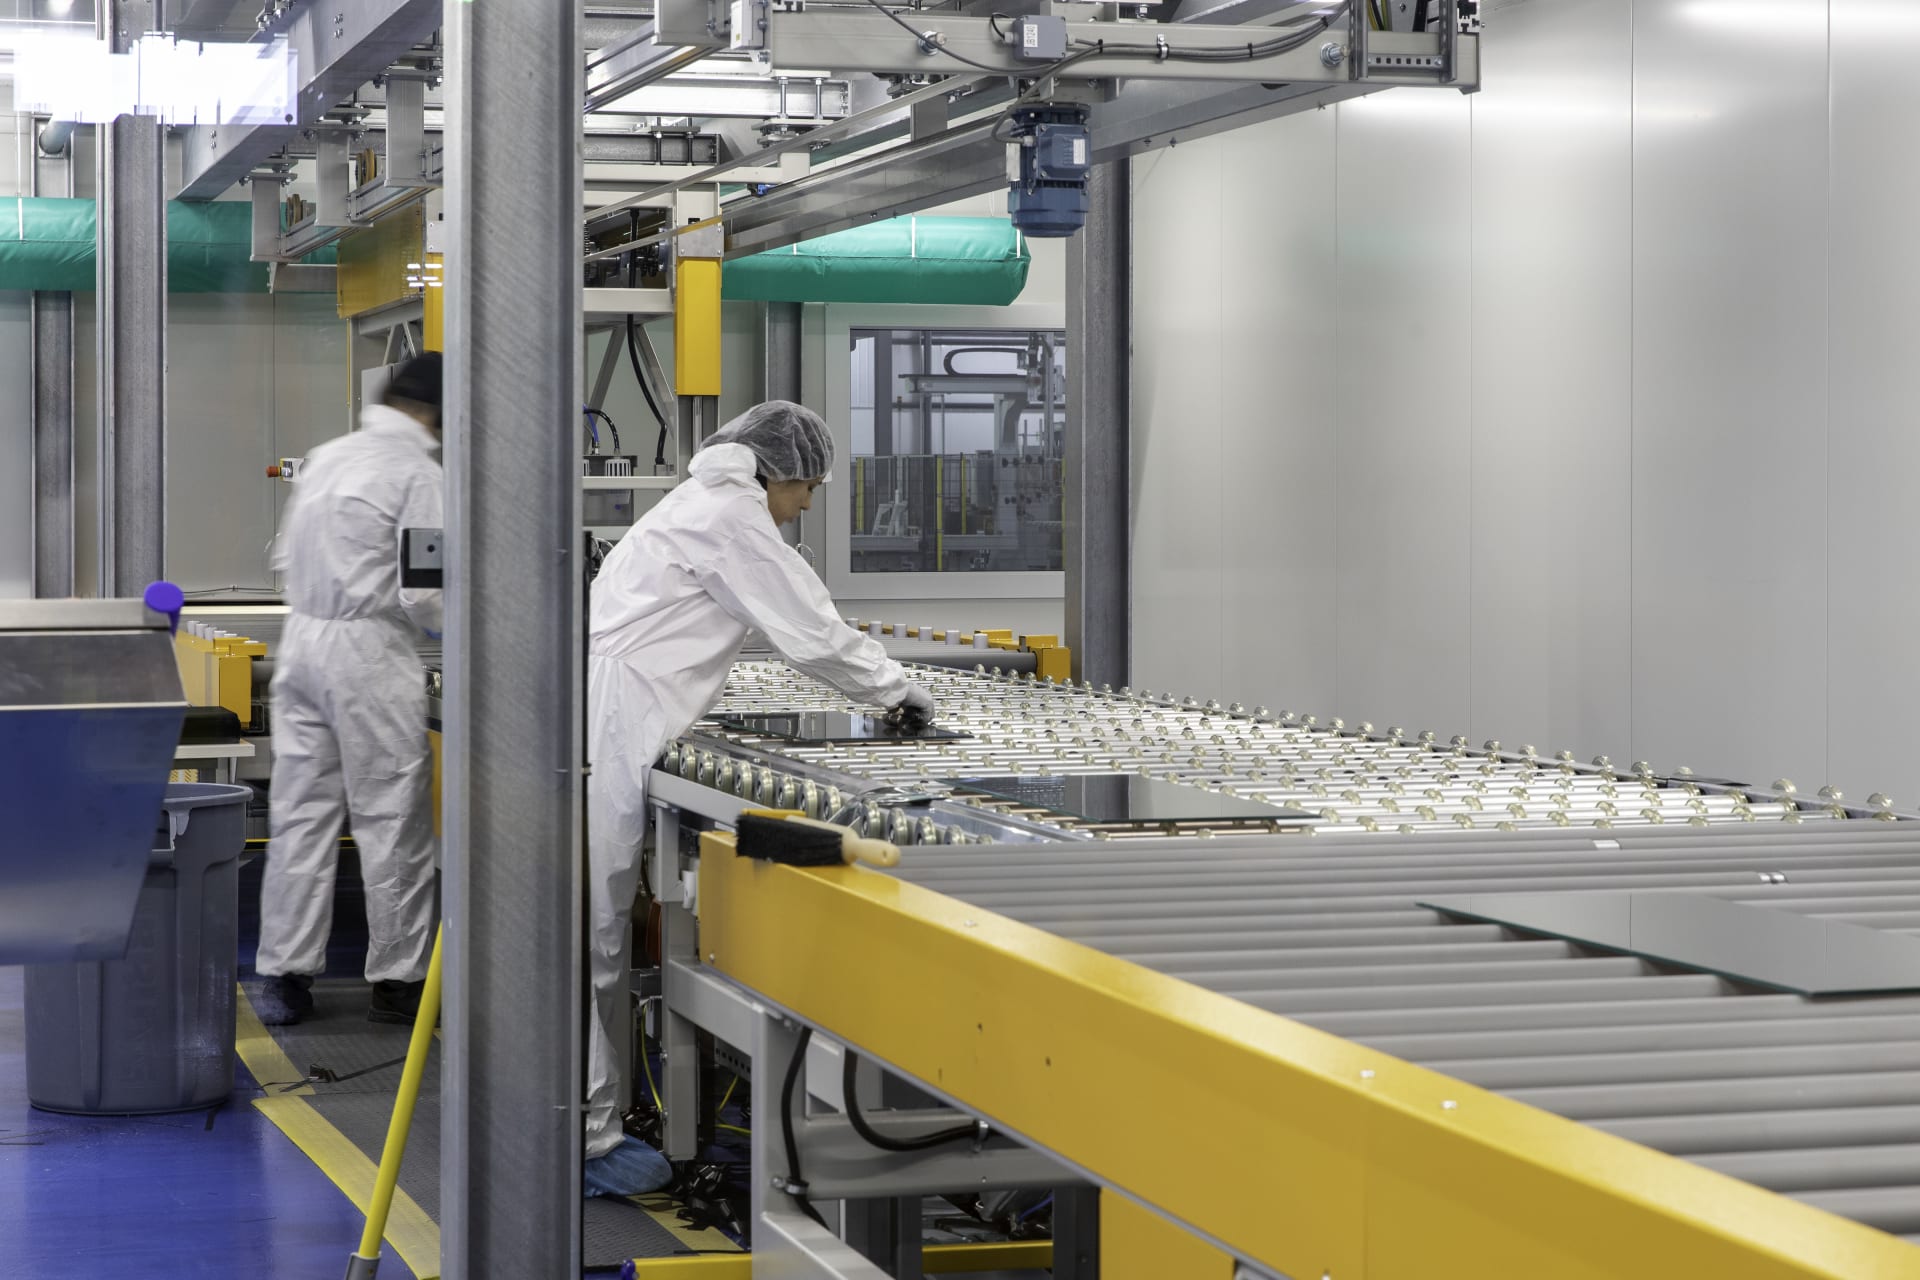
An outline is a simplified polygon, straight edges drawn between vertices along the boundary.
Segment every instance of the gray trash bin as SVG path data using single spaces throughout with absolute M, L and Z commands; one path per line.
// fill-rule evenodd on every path
M 139 1114 L 212 1107 L 230 1095 L 234 1078 L 238 867 L 245 843 L 246 786 L 171 783 L 123 960 L 27 966 L 24 993 L 28 1099 L 34 1107 L 48 1111 L 91 1114 Z

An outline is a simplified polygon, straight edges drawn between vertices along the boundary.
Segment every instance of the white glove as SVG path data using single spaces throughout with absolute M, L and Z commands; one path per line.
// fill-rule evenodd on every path
M 900 706 L 926 722 L 931 722 L 935 712 L 935 703 L 929 691 L 917 683 L 910 683 Z
M 933 696 L 920 686 L 911 684 L 906 686 L 906 697 L 900 698 L 900 704 L 887 713 L 887 720 L 918 728 L 933 722 Z

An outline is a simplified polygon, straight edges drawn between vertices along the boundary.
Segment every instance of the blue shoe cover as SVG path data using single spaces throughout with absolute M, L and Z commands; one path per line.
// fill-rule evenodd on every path
M 660 1190 L 673 1180 L 672 1166 L 662 1154 L 633 1136 L 625 1136 L 620 1146 L 603 1156 L 586 1160 L 584 1167 L 583 1185 L 586 1197 L 640 1195 Z

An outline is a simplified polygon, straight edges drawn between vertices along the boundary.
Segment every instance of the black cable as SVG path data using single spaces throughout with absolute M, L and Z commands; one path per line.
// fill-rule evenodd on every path
M 780 1110 L 782 1131 L 788 1166 L 787 1192 L 808 1216 L 823 1228 L 831 1230 L 807 1197 L 807 1185 L 803 1179 L 793 1116 L 793 1101 L 812 1033 L 812 1027 L 804 1027 L 800 1033 L 783 1082 Z
M 1239 48 L 1203 49 L 1178 49 L 1169 44 L 1144 45 L 1115 43 L 1103 41 L 1081 41 L 1082 57 L 1097 53 L 1109 56 L 1149 59 L 1157 61 L 1176 61 L 1217 63 L 1254 61 L 1292 51 L 1306 45 L 1329 29 L 1345 12 L 1348 6 L 1343 3 L 1323 17 L 1318 26 L 1311 26 L 1297 33 L 1259 44 L 1251 43 Z
M 979 1133 L 976 1125 L 970 1123 L 911 1139 L 900 1139 L 878 1133 L 860 1111 L 856 1093 L 857 1056 L 850 1048 L 843 1051 L 843 1092 L 847 1118 L 857 1134 L 871 1145 L 882 1150 L 899 1153 L 914 1153 L 956 1141 L 973 1139 Z
M 636 328 L 634 317 L 630 312 L 626 317 L 626 344 L 630 362 L 645 401 L 659 424 L 655 462 L 656 469 L 664 466 L 668 431 L 667 419 L 656 401 L 642 368 L 637 351 Z M 628 256 L 628 288 L 637 286 L 637 251 Z M 634 230 L 637 235 L 637 213 L 634 219 Z
M 937 51 L 962 63 L 995 75 L 1026 75 L 1025 71 L 993 66 L 968 57 L 929 40 L 927 34 L 918 30 L 878 0 L 865 0 L 865 2 L 908 32 L 928 52 Z
M 582 409 L 584 413 L 598 419 L 606 424 L 615 454 L 620 452 L 621 446 L 617 426 L 608 414 L 601 410 L 589 406 Z

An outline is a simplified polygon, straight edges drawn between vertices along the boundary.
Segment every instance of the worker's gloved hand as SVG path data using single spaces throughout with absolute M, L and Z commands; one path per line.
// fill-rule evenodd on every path
M 934 701 L 930 693 L 922 686 L 911 682 L 903 699 L 889 714 L 889 721 L 900 727 L 914 731 L 924 728 L 933 721 L 935 710 Z

